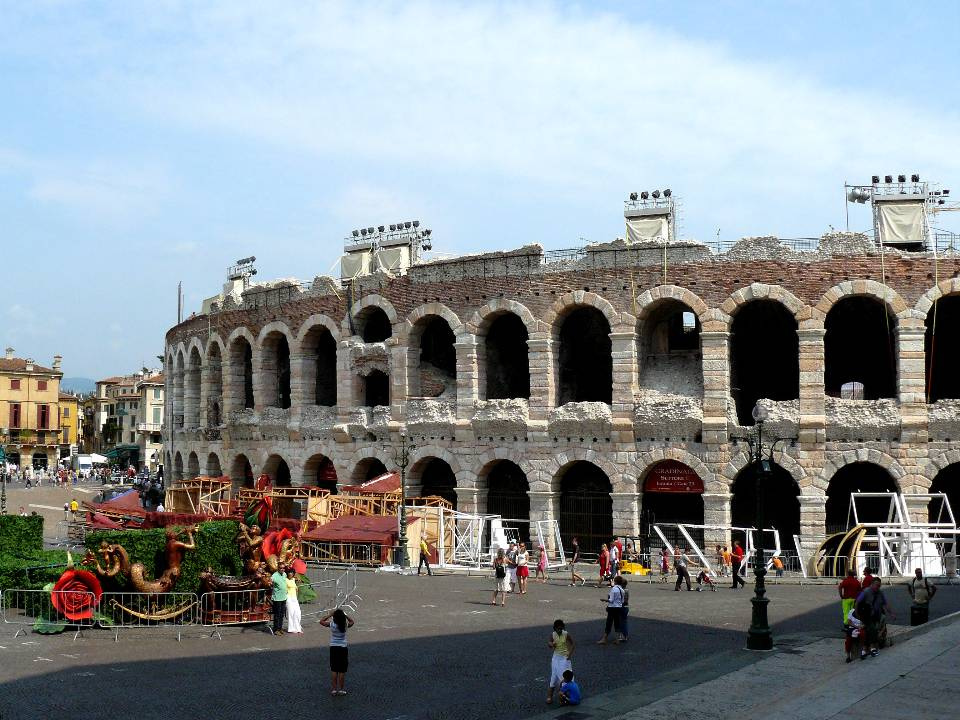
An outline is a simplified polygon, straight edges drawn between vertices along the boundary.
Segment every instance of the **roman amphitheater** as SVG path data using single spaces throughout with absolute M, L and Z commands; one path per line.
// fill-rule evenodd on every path
M 811 547 L 829 531 L 846 525 L 850 491 L 946 492 L 960 504 L 960 255 L 881 249 L 865 235 L 836 232 L 804 246 L 770 237 L 744 239 L 721 251 L 693 241 L 610 243 L 547 253 L 539 246 L 411 264 L 401 272 L 374 271 L 345 280 L 234 282 L 196 314 L 167 331 L 165 342 L 167 397 L 166 439 L 169 476 L 228 475 L 240 486 L 267 472 L 277 484 L 344 486 L 396 467 L 395 450 L 402 433 L 415 445 L 407 471 L 408 493 L 446 496 L 459 510 L 532 520 L 557 519 L 565 541 L 574 534 L 595 547 L 614 534 L 638 536 L 654 521 L 750 525 L 756 506 L 756 481 L 746 442 L 757 402 L 770 412 L 763 434 L 792 439 L 776 445 L 774 471 L 764 476 L 766 519 L 786 537 L 797 534 Z M 909 509 L 925 518 L 928 500 L 918 496 Z

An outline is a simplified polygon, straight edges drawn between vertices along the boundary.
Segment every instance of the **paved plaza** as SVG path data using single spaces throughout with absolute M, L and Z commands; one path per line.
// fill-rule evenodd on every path
M 508 596 L 506 608 L 490 606 L 491 578 L 454 575 L 413 577 L 366 571 L 357 575 L 362 599 L 350 634 L 351 654 L 347 697 L 332 698 L 328 691 L 327 631 L 309 618 L 304 635 L 276 637 L 257 629 L 225 629 L 222 640 L 208 637 L 202 628 L 188 628 L 180 643 L 172 629 L 124 631 L 117 643 L 109 630 L 88 630 L 74 643 L 69 634 L 49 637 L 31 634 L 14 639 L 15 626 L 0 626 L 0 713 L 4 719 L 54 716 L 65 710 L 78 717 L 277 717 L 278 708 L 358 719 L 522 718 L 543 714 L 550 653 L 546 645 L 553 619 L 563 617 L 578 645 L 573 662 L 587 700 L 577 716 L 552 711 L 564 718 L 612 717 L 774 657 L 797 658 L 811 642 L 824 644 L 816 670 L 848 671 L 841 658 L 840 614 L 833 586 L 784 584 L 770 587 L 770 615 L 778 647 L 773 655 L 742 651 L 750 616 L 750 592 L 723 588 L 716 593 L 674 592 L 671 585 L 632 581 L 630 642 L 622 646 L 596 646 L 602 628 L 604 591 L 591 586 L 570 588 L 560 575 L 546 585 L 531 583 L 527 596 Z M 944 587 L 935 600 L 933 618 L 960 609 L 960 587 Z M 889 594 L 901 619 L 908 617 L 908 596 L 903 588 L 893 588 Z

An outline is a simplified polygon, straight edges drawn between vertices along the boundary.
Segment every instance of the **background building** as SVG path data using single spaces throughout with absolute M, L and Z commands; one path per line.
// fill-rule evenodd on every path
M 152 473 L 156 473 L 164 463 L 163 444 L 164 385 L 164 375 L 154 374 L 139 381 L 136 387 L 139 394 L 139 405 L 137 411 L 137 443 L 139 447 L 139 470 L 145 467 Z
M 59 457 L 59 384 L 62 377 L 61 367 L 61 356 L 54 356 L 52 367 L 48 368 L 37 364 L 31 359 L 16 358 L 13 349 L 8 347 L 0 363 L 0 418 L 3 424 L 0 435 L 8 462 L 24 468 L 30 467 L 39 468 L 56 467 Z
M 145 368 L 131 375 L 110 377 L 96 382 L 96 404 L 92 409 L 99 424 L 99 447 L 97 451 L 106 456 L 112 464 L 140 469 L 151 464 L 151 456 L 162 446 L 161 429 L 147 430 L 149 426 L 154 425 L 155 390 L 157 383 L 151 379 L 161 375 L 159 371 Z M 161 389 L 159 401 L 161 418 L 163 393 Z M 150 404 L 149 408 L 142 407 L 145 397 Z
M 59 438 L 60 446 L 59 455 L 61 459 L 68 458 L 72 455 L 77 453 L 82 444 L 83 426 L 83 413 L 81 407 L 81 399 L 76 395 L 60 392 L 59 397 L 59 418 L 60 434 Z

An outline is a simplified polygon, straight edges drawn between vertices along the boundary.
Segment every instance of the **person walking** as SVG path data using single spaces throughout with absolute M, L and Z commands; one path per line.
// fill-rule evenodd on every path
M 732 589 L 744 588 L 745 584 L 741 573 L 741 569 L 744 557 L 744 551 L 739 541 L 735 541 L 733 548 L 731 562 L 732 560 L 732 574 L 733 582 Z
M 512 593 L 517 585 L 517 562 L 516 562 L 518 551 L 517 542 L 511 539 L 506 555 L 507 567 L 509 575 L 509 581 L 510 587 L 508 591 Z
M 574 586 L 579 579 L 581 586 L 585 584 L 585 579 L 577 573 L 576 566 L 580 559 L 580 549 L 578 539 L 574 536 L 572 539 L 572 555 L 570 563 L 571 573 L 571 581 L 570 586 Z
M 923 576 L 922 568 L 915 568 L 915 576 L 908 584 L 907 589 L 913 601 L 911 608 L 911 627 L 926 623 L 929 618 L 929 603 L 937 591 L 936 585 L 931 584 L 928 579 Z
M 298 599 L 298 586 L 295 572 L 292 568 L 288 568 L 286 575 L 286 582 L 287 596 L 285 609 L 287 618 L 287 632 L 291 634 L 302 634 L 301 617 L 301 609 Z
M 661 549 L 660 558 L 660 576 L 659 583 L 668 583 L 667 578 L 670 572 L 669 559 L 669 552 L 666 546 Z
M 721 558 L 722 556 L 721 573 L 722 576 L 729 576 L 731 573 L 732 559 L 732 555 L 726 546 L 722 546 Z
M 505 603 L 505 594 L 510 592 L 510 583 L 507 565 L 507 560 L 503 549 L 499 548 L 493 561 L 494 575 L 496 584 L 493 592 L 492 605 L 496 605 L 497 595 L 500 594 L 500 602 L 501 608 Z
M 885 623 L 886 615 L 896 620 L 896 615 L 890 606 L 881 588 L 881 581 L 880 577 L 872 576 L 870 587 L 862 591 L 856 602 L 857 615 L 864 623 L 866 627 L 866 639 L 863 648 L 868 648 L 871 655 L 875 657 L 878 655 Z M 861 659 L 865 658 L 865 652 L 861 651 Z
M 539 579 L 542 584 L 547 582 L 546 568 L 547 562 L 547 555 L 545 547 L 542 544 L 538 546 L 538 557 L 535 578 L 535 580 Z
M 683 548 L 676 545 L 674 557 L 674 565 L 677 576 L 675 587 L 675 591 L 680 591 L 682 584 L 685 580 L 687 592 L 692 590 L 690 577 L 688 569 L 689 560 Z
M 516 562 L 518 567 L 516 568 L 518 589 L 520 594 L 526 594 L 527 590 L 527 579 L 529 575 L 529 555 L 527 551 L 525 543 L 520 542 Z
M 599 565 L 599 579 L 596 587 L 599 588 L 607 577 L 610 555 L 607 545 L 603 544 L 597 561 Z
M 841 600 L 841 607 L 844 629 L 848 631 L 850 611 L 854 608 L 856 600 L 862 589 L 855 570 L 849 568 L 846 576 L 838 585 L 838 593 Z
M 419 546 L 419 559 L 417 575 L 419 576 L 424 565 L 426 566 L 428 576 L 432 576 L 432 574 L 429 562 L 429 547 L 424 536 L 421 535 Z
M 619 585 L 622 591 L 621 621 L 620 626 L 619 642 L 627 642 L 629 633 L 628 629 L 629 597 L 628 582 L 623 575 L 618 575 L 614 582 Z
M 345 614 L 341 608 L 337 608 L 320 620 L 320 624 L 331 629 L 330 651 L 331 696 L 343 696 L 347 694 L 345 687 L 345 675 L 348 669 L 348 662 L 347 629 L 354 626 L 354 620 Z
M 287 592 L 286 577 L 281 566 L 271 575 L 272 591 L 273 629 L 274 635 L 282 635 L 287 596 Z
M 553 625 L 553 630 L 548 645 L 553 651 L 551 661 L 551 670 L 546 703 L 552 704 L 555 690 L 563 683 L 564 672 L 572 672 L 572 656 L 574 649 L 574 641 L 565 628 L 564 620 L 556 619 Z
M 606 618 L 603 637 L 596 643 L 602 645 L 607 644 L 608 638 L 610 633 L 614 628 L 619 634 L 620 630 L 621 612 L 623 604 L 623 590 L 620 585 L 616 584 L 610 587 L 606 600 Z
M 614 577 L 618 574 L 620 566 L 620 560 L 622 556 L 622 552 L 617 541 L 611 541 L 609 548 L 610 559 L 609 562 L 609 571 L 608 569 L 611 585 Z

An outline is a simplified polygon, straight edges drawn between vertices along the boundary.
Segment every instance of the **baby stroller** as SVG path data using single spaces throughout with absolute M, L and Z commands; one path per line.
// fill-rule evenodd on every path
M 703 586 L 706 585 L 712 592 L 716 592 L 717 588 L 710 574 L 706 569 L 702 569 L 698 574 L 696 578 L 697 588 L 697 592 L 701 592 L 703 590 Z

